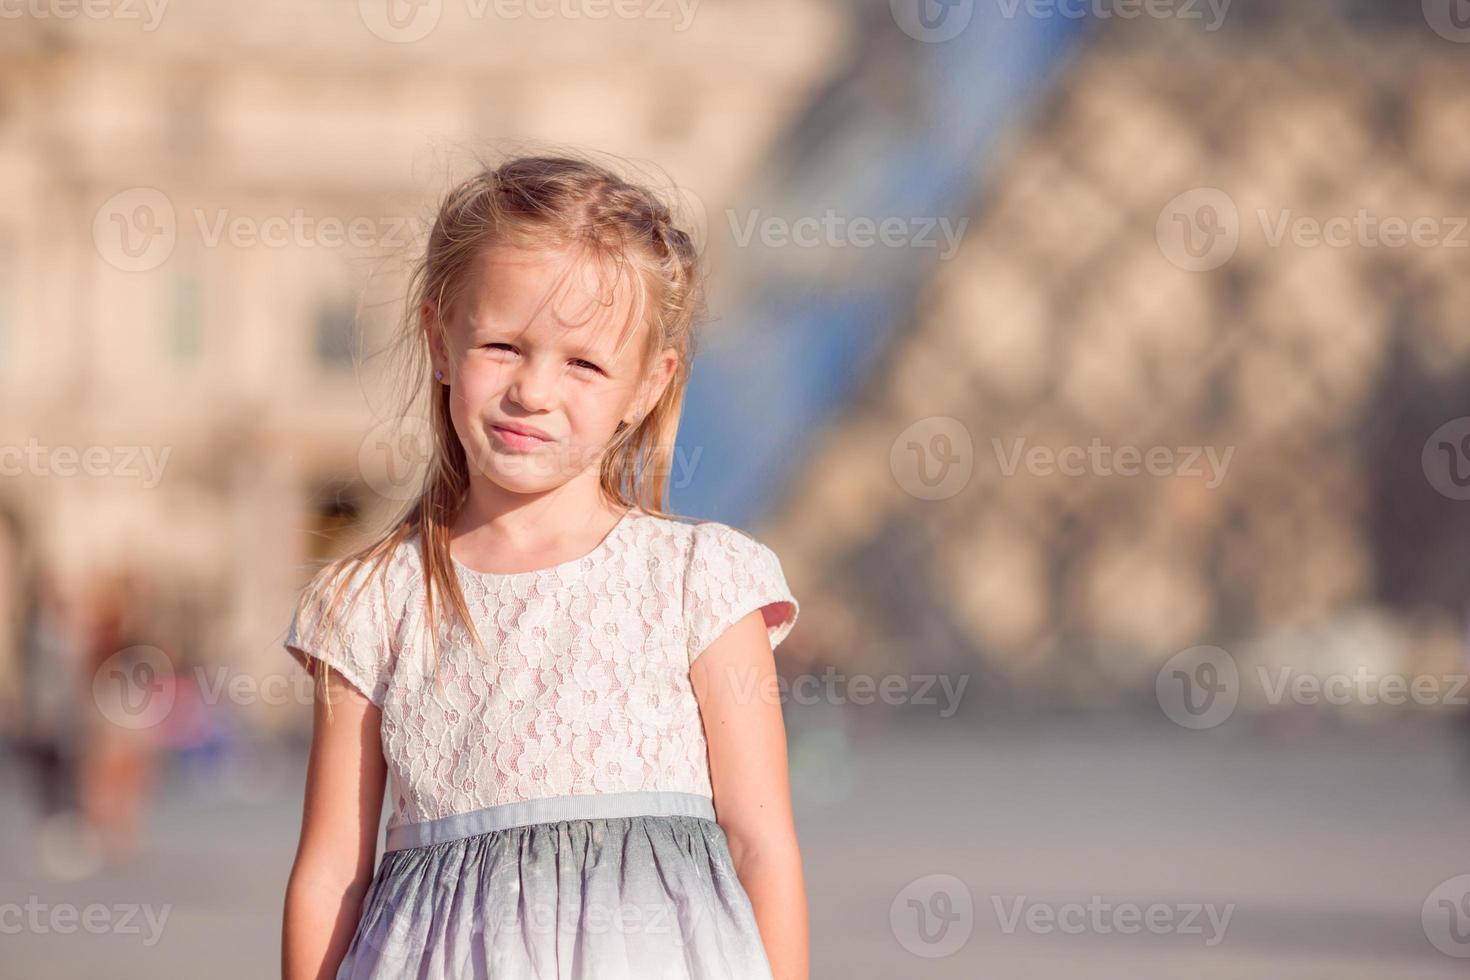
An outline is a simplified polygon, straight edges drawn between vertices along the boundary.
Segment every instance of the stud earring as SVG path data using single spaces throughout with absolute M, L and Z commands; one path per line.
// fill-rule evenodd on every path
M 441 382 L 443 381 L 443 372 L 439 369 L 435 369 L 435 379 Z

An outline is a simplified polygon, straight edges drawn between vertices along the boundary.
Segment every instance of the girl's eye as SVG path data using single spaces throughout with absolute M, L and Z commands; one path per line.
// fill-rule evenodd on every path
M 599 373 L 603 373 L 601 368 L 597 365 L 589 361 L 582 359 L 574 359 L 571 363 L 580 369 L 584 370 L 588 370 Z M 482 349 L 503 350 L 510 352 L 515 352 L 515 348 L 511 344 L 500 342 L 493 342 L 480 345 Z

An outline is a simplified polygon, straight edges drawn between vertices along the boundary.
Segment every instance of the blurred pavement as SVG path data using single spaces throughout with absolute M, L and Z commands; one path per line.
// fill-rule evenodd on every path
M 1385 732 L 1325 732 L 1275 739 L 1241 729 L 1196 732 L 1117 718 L 1105 721 L 1045 719 L 1026 726 L 966 729 L 952 723 L 885 733 L 824 755 L 793 728 L 794 781 L 798 786 L 851 785 L 851 797 L 819 802 L 804 791 L 798 808 L 812 913 L 813 979 L 844 978 L 1274 978 L 1337 980 L 1464 977 L 1464 963 L 1439 953 L 1425 937 L 1420 911 L 1435 885 L 1470 868 L 1464 841 L 1470 798 L 1448 730 L 1428 724 Z M 11 845 L 0 853 L 0 878 L 7 903 L 135 903 L 169 910 L 157 943 L 146 947 L 147 923 L 135 934 L 14 934 L 17 912 L 4 917 L 0 977 L 254 979 L 277 975 L 281 900 L 295 847 L 304 756 L 256 770 L 245 795 L 239 781 L 205 795 L 171 778 L 154 802 L 140 858 L 130 873 L 108 872 L 79 883 L 46 882 L 33 873 L 24 804 L 8 778 L 0 802 L 0 830 Z M 1192 905 L 1234 906 L 1219 943 L 1206 944 L 1213 928 L 1201 912 L 1198 933 L 1168 936 L 1027 931 L 1025 915 L 1009 935 L 1000 924 L 1018 907 L 1087 905 L 1095 894 L 1105 903 L 1166 903 L 1181 913 Z M 906 901 L 889 917 L 900 891 L 934 873 L 959 877 L 973 900 L 973 931 L 952 955 L 928 959 L 904 949 L 916 936 Z

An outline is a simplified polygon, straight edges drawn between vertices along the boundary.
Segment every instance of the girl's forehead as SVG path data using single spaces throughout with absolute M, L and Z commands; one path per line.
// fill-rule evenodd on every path
M 635 299 L 630 278 L 607 265 L 564 250 L 541 249 L 536 250 L 494 245 L 477 256 L 471 281 L 463 299 L 461 319 L 469 330 L 501 329 L 590 348 L 614 349 L 628 335 Z
M 501 296 L 557 294 L 561 296 L 596 297 L 604 299 L 627 290 L 630 269 L 620 267 L 608 256 L 593 254 L 584 249 L 557 247 L 530 248 L 502 244 L 481 249 L 472 264 L 472 290 Z M 512 285 L 520 288 L 511 291 L 504 288 Z

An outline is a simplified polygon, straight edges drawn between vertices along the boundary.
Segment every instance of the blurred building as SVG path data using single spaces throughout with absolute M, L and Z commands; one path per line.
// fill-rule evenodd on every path
M 0 517 L 0 604 L 40 562 L 75 580 L 122 563 L 144 571 L 203 660 L 266 675 L 292 667 L 277 645 L 309 562 L 336 551 L 410 492 L 416 431 L 384 421 L 396 407 L 384 344 L 399 320 L 407 271 L 438 194 L 485 152 L 522 140 L 612 151 L 678 183 L 707 234 L 719 317 L 752 342 L 713 348 L 690 425 L 719 484 L 736 469 L 765 482 L 780 468 L 784 501 L 767 535 L 803 601 L 803 625 L 782 653 L 786 663 L 976 673 L 970 696 L 1106 701 L 1147 689 L 1161 660 L 1199 642 L 1267 652 L 1309 629 L 1329 648 L 1372 641 L 1386 664 L 1437 666 L 1454 657 L 1470 573 L 1453 548 L 1466 511 L 1424 468 L 1432 432 L 1465 414 L 1470 342 L 1456 216 L 1470 213 L 1466 48 L 1408 4 L 1235 0 L 1221 24 L 1167 17 L 1098 20 L 1074 60 L 1059 60 L 1075 25 L 1014 17 L 932 44 L 898 29 L 888 5 L 781 4 L 659 5 L 671 19 L 495 18 L 495 5 L 342 3 L 303 8 L 278 1 L 246 8 L 217 3 L 129 8 L 134 17 L 22 17 L 0 35 L 0 329 Z M 956 253 L 743 247 L 730 237 L 750 217 L 943 215 L 956 173 L 969 180 L 968 222 Z M 757 461 L 711 430 L 745 414 L 751 400 L 778 399 L 786 435 Z M 1165 452 L 1169 474 L 1058 473 L 1057 454 L 1086 457 L 1093 447 Z M 1431 221 L 1439 245 L 1372 243 L 1353 220 Z M 1345 247 L 1300 240 L 1300 220 L 1349 223 Z M 835 424 L 814 425 L 819 405 L 840 405 Z M 1009 134 L 995 152 L 980 134 Z
M 817 0 L 657 7 L 658 16 L 572 19 L 496 15 L 496 5 L 438 4 L 379 10 L 371 3 L 122 5 L 105 17 L 48 7 L 4 22 L 0 52 L 0 376 L 0 444 L 7 452 L 0 488 L 0 576 L 7 602 L 30 568 L 51 565 L 74 582 L 121 564 L 141 570 L 170 602 L 203 661 L 261 675 L 291 669 L 278 644 L 309 562 L 341 548 L 358 519 L 401 506 L 413 446 L 377 424 L 394 410 L 382 349 L 401 313 L 407 271 L 439 193 L 468 172 L 477 153 L 497 153 L 518 139 L 612 152 L 689 191 L 690 211 L 718 206 L 764 154 L 843 43 L 841 19 Z M 0 650 L 0 680 L 13 681 L 14 649 Z M 768 31 L 779 6 L 781 33 Z
M 1470 571 L 1462 556 L 1467 504 L 1441 486 L 1424 452 L 1438 426 L 1470 413 L 1470 280 L 1465 275 L 1470 235 L 1470 49 L 1428 24 L 1417 4 L 1240 2 L 1216 31 L 1201 22 L 1169 17 L 1101 20 L 1083 50 L 977 183 L 964 247 L 932 275 L 860 394 L 802 468 L 772 533 L 807 598 L 801 650 L 813 660 L 903 672 L 945 670 L 977 673 L 971 697 L 1102 702 L 1152 692 L 1154 672 L 1174 652 L 1203 643 L 1222 644 L 1242 658 L 1296 656 L 1298 665 L 1366 660 L 1378 669 L 1455 671 Z M 1128 458 L 1087 456 L 1095 443 L 1105 451 L 1162 449 L 1160 474 L 1121 475 Z M 1333 650 L 1305 652 L 1307 628 Z

